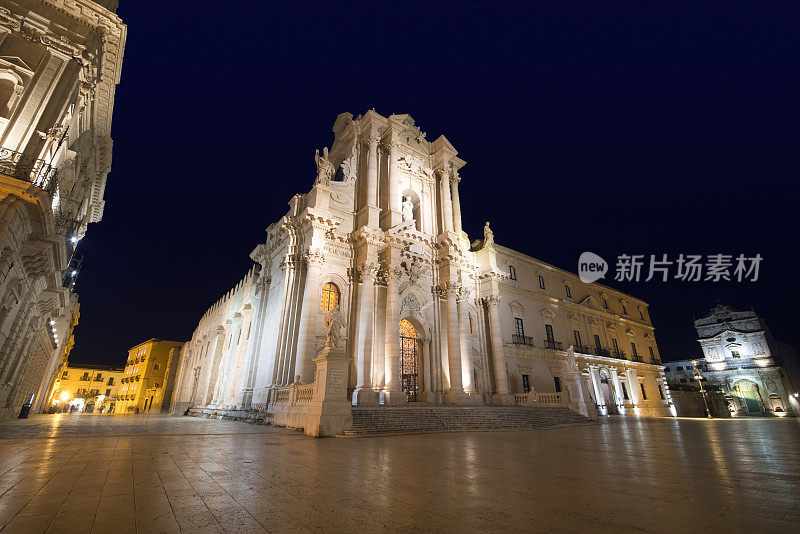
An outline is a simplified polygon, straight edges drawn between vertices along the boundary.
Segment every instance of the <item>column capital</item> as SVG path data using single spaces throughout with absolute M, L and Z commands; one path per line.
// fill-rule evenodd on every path
M 498 307 L 501 301 L 501 297 L 498 295 L 491 295 L 486 297 L 482 298 L 482 300 L 487 307 L 490 308 Z
M 356 268 L 363 282 L 368 278 L 374 282 L 378 275 L 380 269 L 378 264 L 374 262 L 368 261 Z
M 321 267 L 325 262 L 325 256 L 318 248 L 313 250 L 308 250 L 304 255 L 304 260 L 309 268 L 313 265 Z
M 399 279 L 403 271 L 402 269 L 396 266 L 385 266 L 382 270 L 384 278 L 387 282 L 396 283 Z

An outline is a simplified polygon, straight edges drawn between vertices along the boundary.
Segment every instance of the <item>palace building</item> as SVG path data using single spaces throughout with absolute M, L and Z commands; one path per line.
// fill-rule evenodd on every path
M 31 405 L 34 411 L 48 408 L 45 402 L 69 351 L 78 308 L 74 286 L 82 261 L 76 250 L 90 223 L 101 221 L 104 209 L 104 193 L 112 155 L 111 123 L 116 86 L 120 79 L 127 29 L 116 14 L 117 0 L 3 0 L 0 4 L 0 417 L 17 417 L 23 405 Z
M 54 382 L 52 389 L 45 405 L 47 411 L 89 413 L 113 413 L 115 410 L 117 393 L 124 375 L 124 369 L 105 366 L 79 364 L 75 366 L 67 366 L 60 370 Z
M 430 142 L 409 114 L 382 116 L 373 110 L 357 117 L 345 112 L 335 120 L 333 146 L 316 152 L 317 175 L 310 190 L 292 197 L 286 214 L 268 227 L 266 239 L 250 253 L 255 264 L 244 278 L 204 314 L 190 341 L 182 349 L 173 402 L 176 413 L 192 407 L 208 410 L 248 410 L 266 413 L 275 423 L 303 427 L 304 409 L 310 415 L 318 398 L 324 407 L 325 390 L 353 407 L 428 405 L 563 405 L 592 418 L 602 414 L 670 415 L 671 403 L 646 302 L 602 285 L 582 283 L 576 275 L 498 244 L 488 222 L 480 239 L 471 240 L 463 230 L 459 191 L 465 162 L 444 135 Z M 333 354 L 341 352 L 342 368 L 332 370 Z
M 706 316 L 693 321 L 704 356 L 696 360 L 689 359 L 666 363 L 665 374 L 669 383 L 677 385 L 684 384 L 697 385 L 697 375 L 701 376 L 705 387 L 722 390 L 733 416 L 800 415 L 798 396 L 800 389 L 800 375 L 796 350 L 791 346 L 776 340 L 763 319 L 752 310 L 738 311 L 724 305 L 717 305 Z

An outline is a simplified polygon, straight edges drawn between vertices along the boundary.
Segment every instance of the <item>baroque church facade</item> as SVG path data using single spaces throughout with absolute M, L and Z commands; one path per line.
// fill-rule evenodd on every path
M 707 315 L 693 321 L 703 353 L 703 358 L 676 361 L 666 364 L 665 374 L 669 383 L 697 385 L 697 375 L 702 376 L 706 387 L 722 390 L 732 416 L 800 416 L 798 396 L 800 389 L 800 364 L 794 347 L 776 340 L 763 319 L 754 310 L 737 310 L 719 303 Z
M 344 326 L 339 344 L 345 363 L 344 373 L 329 379 L 341 385 L 351 406 L 402 406 L 413 402 L 472 406 L 484 404 L 565 405 L 588 416 L 616 413 L 669 416 L 671 404 L 646 302 L 598 284 L 585 284 L 575 275 L 498 244 L 487 222 L 482 239 L 471 241 L 463 230 L 459 190 L 464 162 L 444 135 L 430 142 L 408 114 L 382 116 L 372 110 L 357 118 L 345 112 L 335 120 L 333 147 L 316 153 L 317 177 L 310 191 L 291 198 L 288 213 L 267 228 L 267 238 L 250 255 L 256 264 L 240 282 L 204 314 L 190 341 L 183 346 L 173 399 L 173 409 L 181 412 L 192 406 L 215 410 L 253 410 L 270 414 L 298 412 L 316 394 L 318 357 L 330 339 L 325 330 L 334 312 Z M 277 422 L 302 427 L 302 417 L 278 418 Z

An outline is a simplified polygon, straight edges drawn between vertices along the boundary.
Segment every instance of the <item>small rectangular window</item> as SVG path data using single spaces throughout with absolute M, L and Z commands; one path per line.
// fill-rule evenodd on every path
M 514 266 L 509 265 L 509 278 L 512 280 L 517 280 L 516 273 Z
M 640 387 L 643 399 L 643 400 L 647 400 L 647 396 L 644 385 L 643 383 L 640 383 Z
M 577 348 L 582 346 L 580 332 L 577 330 L 573 330 L 574 340 Z
M 629 398 L 625 383 L 624 382 L 620 382 L 621 386 L 624 400 L 629 400 Z
M 543 276 L 539 275 L 538 278 L 539 285 L 540 289 L 546 289 L 545 284 L 545 282 Z
M 620 354 L 620 352 L 616 338 L 612 338 L 612 343 L 615 353 Z
M 653 350 L 652 346 L 648 346 L 649 352 L 651 359 L 655 360 L 654 350 Z
M 622 311 L 624 315 L 628 315 L 628 313 L 625 304 L 622 304 Z
M 565 291 L 566 297 L 571 298 L 572 296 L 570 287 L 567 285 L 565 285 Z
M 105 395 L 108 396 L 110 396 L 111 393 L 111 389 L 106 389 Z
M 640 317 L 643 322 L 645 319 L 643 313 L 643 312 L 640 308 L 639 313 L 640 311 Z
M 658 387 L 658 389 L 660 396 L 662 400 L 665 398 L 664 395 L 663 390 L 661 385 L 660 384 L 656 387 Z
M 602 349 L 601 341 L 599 336 L 598 334 L 594 334 L 594 337 L 595 347 L 598 351 Z
M 526 393 L 530 392 L 530 384 L 529 375 L 525 374 L 522 375 L 523 388 L 523 392 Z
M 546 337 L 548 341 L 554 341 L 554 337 L 552 325 L 546 324 L 545 325 L 546 333 Z
M 603 305 L 604 309 L 608 310 L 609 309 L 609 305 L 607 300 L 606 298 L 602 298 Z
M 518 336 L 523 336 L 524 338 L 524 329 L 523 320 L 520 318 L 515 317 L 514 319 L 515 323 L 515 334 Z
M 634 356 L 638 356 L 637 350 L 636 346 L 634 342 L 631 342 L 632 355 Z
M 560 377 L 556 376 L 552 378 L 554 379 L 555 392 L 559 393 L 563 390 L 561 388 Z

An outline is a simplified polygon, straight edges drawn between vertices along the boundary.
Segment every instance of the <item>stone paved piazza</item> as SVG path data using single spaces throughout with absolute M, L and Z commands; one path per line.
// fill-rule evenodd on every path
M 273 532 L 340 531 L 531 532 L 640 531 L 657 532 L 792 532 L 800 519 L 800 426 L 797 420 L 758 419 L 736 420 L 605 419 L 601 424 L 534 431 L 413 435 L 356 439 L 313 439 L 296 432 L 235 422 L 165 417 L 36 416 L 28 421 L 0 421 L 0 524 L 4 533 L 49 532 Z

